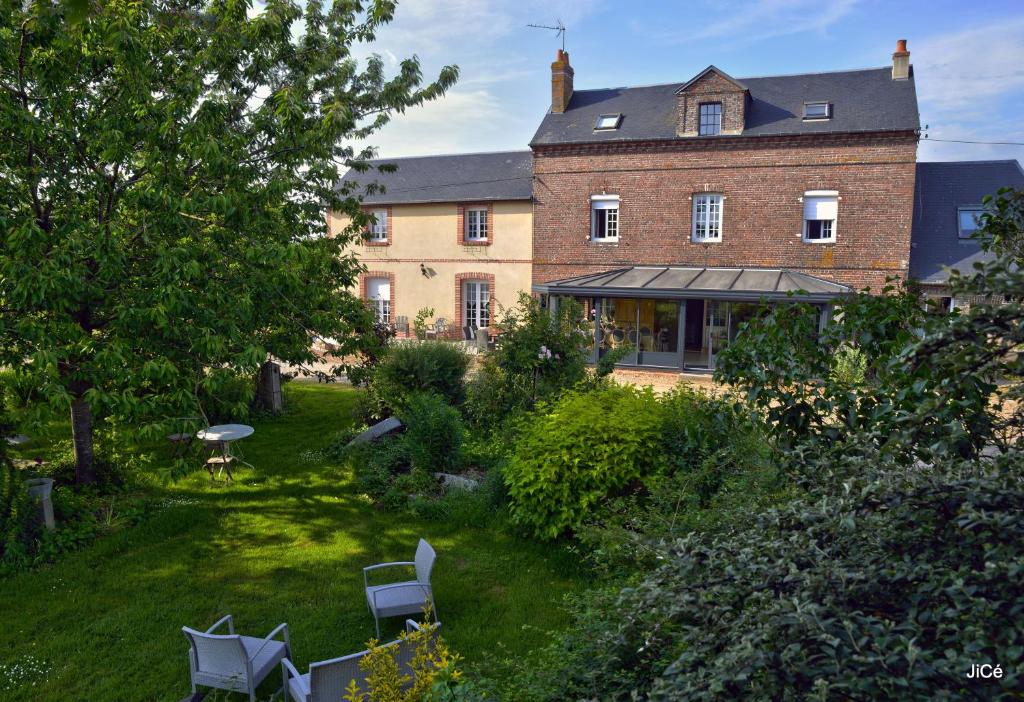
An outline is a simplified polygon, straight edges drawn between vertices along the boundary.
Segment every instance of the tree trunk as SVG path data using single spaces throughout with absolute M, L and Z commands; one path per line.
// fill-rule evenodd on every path
M 76 482 L 80 484 L 94 483 L 96 479 L 94 461 L 92 419 L 91 410 L 83 395 L 75 395 L 72 400 L 71 409 L 71 420 L 76 463 L 75 468 Z

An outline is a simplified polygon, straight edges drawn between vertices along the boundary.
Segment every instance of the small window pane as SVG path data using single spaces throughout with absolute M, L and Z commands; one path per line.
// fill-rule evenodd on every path
M 617 240 L 619 235 L 618 230 L 619 199 L 596 199 L 591 202 L 592 216 L 592 239 L 596 241 L 602 241 Z
M 370 227 L 370 239 L 376 241 L 382 241 L 387 239 L 387 210 L 377 210 L 372 213 L 376 220 Z
M 488 209 L 467 209 L 465 212 L 465 238 L 468 240 L 486 240 L 488 235 Z
M 829 103 L 825 102 L 819 102 L 815 103 L 806 103 L 804 113 L 805 118 L 825 118 L 829 117 Z
M 720 103 L 708 103 L 699 105 L 700 116 L 699 135 L 718 135 L 721 131 L 721 121 L 722 107 Z
M 807 230 L 806 238 L 809 240 L 829 240 L 833 238 L 833 220 L 807 220 L 806 224 Z
M 693 226 L 692 237 L 694 241 L 717 241 L 721 239 L 722 231 L 722 207 L 723 199 L 722 195 L 701 194 L 693 196 Z
M 979 219 L 982 213 L 981 208 L 962 208 L 958 210 L 959 224 L 959 234 L 960 238 L 970 238 L 979 227 L 980 223 Z
M 599 116 L 595 125 L 595 129 L 617 129 L 621 115 L 622 114 L 610 114 Z

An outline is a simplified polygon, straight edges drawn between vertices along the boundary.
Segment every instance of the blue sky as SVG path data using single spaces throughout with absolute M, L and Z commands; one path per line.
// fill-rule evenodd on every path
M 400 3 L 394 23 L 383 30 L 370 51 L 381 54 L 392 65 L 410 54 L 418 54 L 428 76 L 449 62 L 461 66 L 461 80 L 443 99 L 400 116 L 369 140 L 384 157 L 438 153 L 525 149 L 550 101 L 550 64 L 559 45 L 553 32 L 528 28 L 527 23 L 554 24 L 559 17 L 568 28 L 567 43 L 578 89 L 684 82 L 711 63 L 737 78 L 889 66 L 897 38 L 906 38 L 914 66 L 922 121 L 932 139 L 1024 142 L 1024 1 L 910 2 L 871 0 L 630 1 L 618 0 L 406 0 Z M 1024 147 L 928 142 L 921 141 L 920 161 L 1015 158 L 1024 163 Z

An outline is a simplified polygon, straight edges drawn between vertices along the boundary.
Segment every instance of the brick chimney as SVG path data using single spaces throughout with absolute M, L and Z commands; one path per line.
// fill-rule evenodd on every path
M 896 49 L 892 56 L 893 63 L 892 76 L 892 80 L 908 80 L 910 73 L 910 60 L 909 62 L 910 53 L 907 49 L 907 39 L 898 39 Z
M 556 60 L 551 64 L 552 78 L 552 94 L 551 113 L 564 113 L 573 94 L 573 80 L 574 72 L 569 62 L 569 54 L 560 48 L 556 56 Z

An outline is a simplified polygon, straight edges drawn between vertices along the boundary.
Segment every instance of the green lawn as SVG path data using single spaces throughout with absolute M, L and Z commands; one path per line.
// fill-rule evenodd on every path
M 361 650 L 375 630 L 363 596 L 361 566 L 383 561 L 410 560 L 420 535 L 431 542 L 439 554 L 434 573 L 435 598 L 445 637 L 470 665 L 488 672 L 487 654 L 516 656 L 546 641 L 546 632 L 566 625 L 562 596 L 582 586 L 582 575 L 574 558 L 561 547 L 539 544 L 496 529 L 466 529 L 380 511 L 353 490 L 351 470 L 322 459 L 303 459 L 302 453 L 325 446 L 334 432 L 348 423 L 354 391 L 338 387 L 291 384 L 288 389 L 288 412 L 280 418 L 255 421 L 256 433 L 239 444 L 256 470 L 238 469 L 235 484 L 210 486 L 204 471 L 161 489 L 170 504 L 138 525 L 102 538 L 94 545 L 62 557 L 57 564 L 0 581 L 0 699 L 63 700 L 179 700 L 189 692 L 186 642 L 180 626 L 207 627 L 225 613 L 233 613 L 239 633 L 263 635 L 283 620 L 289 624 L 296 661 L 302 670 L 309 662 Z M 5 692 L 4 669 L 39 664 L 48 672 L 34 677 L 35 685 Z M 401 628 L 397 618 L 381 628 L 386 639 Z M 260 689 L 267 697 L 280 683 L 276 674 Z

